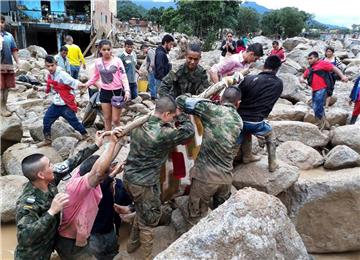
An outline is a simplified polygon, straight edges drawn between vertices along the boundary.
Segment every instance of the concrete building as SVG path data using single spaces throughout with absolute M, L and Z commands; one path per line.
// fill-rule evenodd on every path
M 69 34 L 73 36 L 75 42 L 83 51 L 87 47 L 93 37 L 97 36 L 99 38 L 103 35 L 108 35 L 112 28 L 112 24 L 114 15 L 113 11 L 116 10 L 116 0 L 87 0 L 77 1 L 55 0 L 48 1 L 34 0 L 25 0 L 7 1 L 1 0 L 1 13 L 6 16 L 12 32 L 20 48 L 24 48 L 30 45 L 39 45 L 46 49 L 48 53 L 53 54 L 57 53 L 60 48 L 64 43 L 64 37 Z

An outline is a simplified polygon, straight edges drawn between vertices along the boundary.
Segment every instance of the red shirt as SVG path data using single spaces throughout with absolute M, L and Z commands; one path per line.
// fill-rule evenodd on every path
M 321 90 L 322 89 L 327 87 L 326 82 L 324 79 L 315 73 L 314 73 L 311 87 L 313 91 Z M 332 71 L 334 65 L 328 62 L 323 60 L 319 60 L 311 66 L 314 71 L 322 70 L 325 71 L 329 72 Z M 306 79 L 309 76 L 310 70 L 308 69 L 307 68 L 303 75 Z
M 273 49 L 271 50 L 270 55 L 274 55 L 278 56 L 281 60 L 281 62 L 285 62 L 286 58 L 284 49 L 282 47 L 278 49 L 279 50 Z

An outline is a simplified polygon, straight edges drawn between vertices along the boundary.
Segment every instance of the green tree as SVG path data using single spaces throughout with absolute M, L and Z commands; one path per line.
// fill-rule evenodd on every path
M 141 6 L 135 4 L 128 0 L 124 0 L 122 1 L 118 1 L 117 4 L 117 18 L 122 21 L 127 21 L 132 18 L 138 18 L 142 19 L 146 17 L 146 12 L 147 12 L 145 8 Z
M 165 7 L 156 8 L 154 7 L 147 11 L 146 16 L 147 20 L 152 22 L 157 25 L 158 29 L 161 24 L 161 19 L 165 9 L 163 8 Z
M 240 36 L 247 33 L 252 32 L 258 31 L 260 23 L 260 14 L 258 13 L 253 9 L 252 8 L 240 7 L 238 13 L 237 18 L 236 27 L 234 31 Z

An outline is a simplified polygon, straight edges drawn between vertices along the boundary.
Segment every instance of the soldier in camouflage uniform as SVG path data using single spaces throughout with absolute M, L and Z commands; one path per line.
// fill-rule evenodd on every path
M 236 142 L 243 125 L 242 119 L 237 112 L 240 103 L 241 93 L 239 88 L 231 87 L 225 90 L 221 98 L 221 106 L 204 99 L 187 97 L 183 95 L 177 98 L 177 104 L 187 113 L 195 115 L 199 117 L 204 127 L 204 134 L 202 143 L 199 154 L 192 169 L 190 170 L 191 178 L 191 183 L 188 206 L 189 214 L 188 218 L 194 224 L 202 217 L 207 214 L 211 198 L 213 199 L 213 207 L 215 208 L 223 203 L 229 198 L 232 180 L 232 176 L 234 153 Z
M 198 65 L 201 58 L 201 47 L 197 44 L 190 44 L 187 50 L 186 56 L 186 60 L 185 64 L 181 65 L 177 71 L 172 70 L 163 78 L 162 82 L 158 91 L 160 97 L 169 94 L 175 97 L 187 93 L 194 95 L 200 94 L 210 86 L 206 70 L 202 66 Z
M 29 182 L 26 185 L 22 194 L 18 199 L 16 206 L 17 239 L 18 243 L 15 254 L 15 259 L 33 259 L 49 259 L 54 248 L 55 238 L 59 224 L 60 216 L 59 212 L 67 201 L 67 195 L 58 193 L 57 186 L 62 178 L 70 175 L 71 171 L 77 167 L 80 163 L 93 153 L 98 150 L 102 143 L 102 135 L 97 137 L 96 143 L 89 146 L 80 151 L 74 156 L 63 162 L 58 164 L 53 167 L 50 163 L 48 158 L 41 154 L 34 154 L 27 157 L 22 161 L 22 168 L 24 176 L 28 178 Z
M 151 259 L 153 239 L 153 229 L 158 223 L 161 217 L 160 184 L 160 169 L 167 159 L 169 153 L 175 146 L 180 144 L 194 135 L 194 129 L 192 124 L 187 115 L 181 113 L 177 109 L 175 100 L 170 96 L 164 96 L 159 99 L 156 104 L 155 112 L 144 125 L 133 130 L 131 136 L 130 150 L 125 167 L 125 171 L 123 179 L 124 185 L 133 200 L 135 206 L 136 214 L 126 250 L 130 253 L 136 250 L 141 245 L 145 259 Z M 176 117 L 179 124 L 176 128 L 168 124 Z

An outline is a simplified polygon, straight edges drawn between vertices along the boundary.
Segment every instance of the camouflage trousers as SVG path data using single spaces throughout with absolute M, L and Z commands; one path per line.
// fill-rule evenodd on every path
M 158 224 L 161 217 L 160 183 L 153 186 L 141 186 L 129 183 L 124 179 L 124 186 L 130 195 L 134 203 L 136 214 L 133 225 L 130 237 L 133 241 L 139 238 L 144 259 L 151 259 L 152 250 L 153 244 L 153 237 L 154 229 Z
M 192 178 L 190 189 L 188 205 L 189 217 L 193 222 L 197 222 L 201 218 L 206 216 L 212 199 L 213 203 L 212 208 L 214 209 L 225 202 L 229 198 L 231 194 L 231 184 L 215 184 L 202 182 L 194 178 Z

